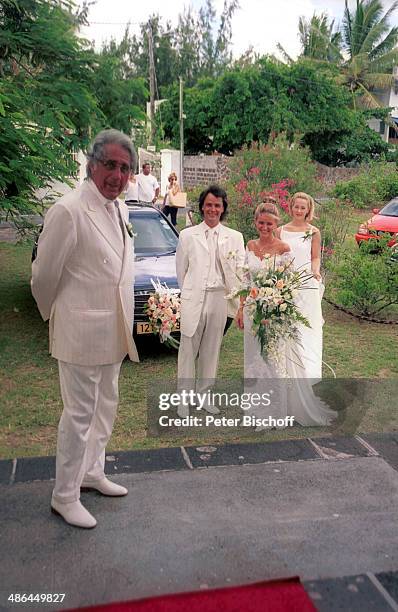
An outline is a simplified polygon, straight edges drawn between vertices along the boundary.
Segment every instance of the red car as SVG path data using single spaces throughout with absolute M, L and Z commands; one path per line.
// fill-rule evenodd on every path
M 388 242 L 388 246 L 392 246 L 398 242 L 398 196 L 389 202 L 380 210 L 376 208 L 373 209 L 374 216 L 373 216 L 365 223 L 361 224 L 355 236 L 356 242 L 360 245 L 362 241 L 382 237 L 387 237 L 391 236 L 391 240 Z

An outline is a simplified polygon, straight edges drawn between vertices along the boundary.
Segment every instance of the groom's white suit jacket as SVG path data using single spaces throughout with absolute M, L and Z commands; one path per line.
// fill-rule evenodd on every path
M 85 181 L 80 187 L 64 196 L 51 207 L 46 216 L 43 231 L 39 239 L 37 258 L 32 266 L 32 292 L 44 321 L 50 318 L 50 352 L 56 359 L 78 365 L 102 365 L 120 362 L 127 353 L 133 361 L 138 361 L 138 356 L 132 336 L 132 329 L 134 309 L 134 256 L 132 240 L 123 226 L 124 240 L 120 229 L 115 225 L 105 207 L 105 201 L 92 181 Z M 128 221 L 128 210 L 126 205 L 120 201 L 119 207 L 123 220 Z
M 180 234 L 176 257 L 176 267 L 179 286 L 181 290 L 181 333 L 189 337 L 193 336 L 198 325 L 205 296 L 205 290 L 210 268 L 210 257 L 205 232 L 207 225 L 203 222 L 198 225 L 186 228 Z M 218 231 L 218 252 L 225 280 L 225 289 L 228 294 L 238 285 L 238 275 L 244 264 L 245 254 L 243 237 L 240 232 L 226 227 L 220 223 L 217 227 Z M 234 317 L 239 306 L 239 298 L 228 300 L 228 316 Z

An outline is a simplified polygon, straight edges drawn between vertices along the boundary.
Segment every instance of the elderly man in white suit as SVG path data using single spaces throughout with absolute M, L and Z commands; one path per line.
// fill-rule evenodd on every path
M 203 219 L 202 223 L 185 229 L 181 232 L 176 257 L 177 276 L 181 292 L 181 339 L 178 357 L 178 376 L 180 388 L 188 387 L 197 375 L 198 382 L 197 390 L 204 391 L 208 383 L 216 378 L 220 348 L 227 317 L 234 317 L 240 304 L 238 299 L 225 299 L 237 284 L 237 275 L 244 262 L 245 254 L 243 237 L 240 232 L 226 227 L 219 222 L 226 216 L 228 203 L 226 192 L 217 185 L 211 185 L 199 196 L 199 209 Z M 218 408 L 208 403 L 204 407 L 208 412 L 215 413 L 219 412 Z M 180 405 L 178 409 L 180 416 L 188 415 L 188 407 Z
M 128 210 L 125 204 L 116 200 L 127 182 L 136 159 L 134 147 L 127 136 L 116 130 L 105 130 L 96 137 L 88 154 L 87 179 L 81 186 L 64 196 L 49 209 L 38 244 L 37 257 L 32 266 L 32 291 L 43 319 L 49 320 L 50 352 L 58 360 L 61 392 L 64 408 L 59 425 L 56 464 L 56 480 L 51 502 L 52 510 L 63 517 L 67 523 L 84 528 L 95 528 L 96 520 L 80 502 L 80 486 L 91 488 L 111 497 L 127 495 L 127 489 L 107 479 L 104 473 L 105 448 L 111 434 L 118 403 L 118 378 L 122 361 L 127 353 L 132 361 L 139 361 L 132 337 L 134 298 L 133 292 L 134 272 L 133 244 L 128 230 Z

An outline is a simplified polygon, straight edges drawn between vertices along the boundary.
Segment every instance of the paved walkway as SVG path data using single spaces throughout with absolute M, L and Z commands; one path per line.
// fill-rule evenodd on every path
M 98 526 L 89 532 L 72 528 L 48 511 L 54 473 L 54 458 L 24 459 L 0 462 L 1 527 L 0 610 L 35 609 L 32 604 L 12 604 L 6 600 L 11 593 L 66 593 L 62 604 L 39 604 L 39 609 L 60 609 L 181 591 L 225 586 L 294 575 L 299 575 L 318 609 L 322 611 L 347 610 L 398 611 L 398 434 L 376 434 L 360 437 L 315 439 L 214 447 L 178 448 L 118 453 L 107 457 L 107 472 L 131 491 L 126 498 L 110 499 L 92 492 L 82 493 L 82 501 L 98 520 Z

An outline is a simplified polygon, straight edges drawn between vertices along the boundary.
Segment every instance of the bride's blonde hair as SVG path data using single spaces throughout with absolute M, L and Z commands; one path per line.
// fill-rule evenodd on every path
M 254 220 L 257 220 L 260 214 L 267 214 L 275 218 L 277 225 L 280 221 L 280 218 L 278 209 L 275 202 L 274 198 L 268 197 L 267 200 L 269 201 L 260 204 L 256 207 L 254 215 Z

